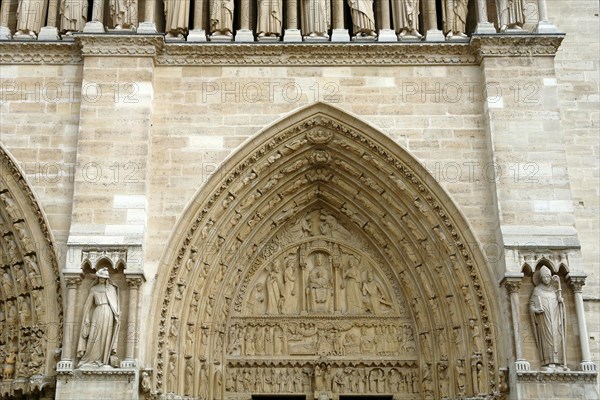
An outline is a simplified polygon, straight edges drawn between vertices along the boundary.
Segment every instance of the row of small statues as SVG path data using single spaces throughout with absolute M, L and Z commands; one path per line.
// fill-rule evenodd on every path
M 310 392 L 311 388 L 317 391 L 331 391 L 335 393 L 419 393 L 419 378 L 417 369 L 402 369 L 390 368 L 385 370 L 381 368 L 337 368 L 334 372 L 330 366 L 317 366 L 311 371 L 300 367 L 292 368 L 229 368 L 227 372 L 226 387 L 227 392 L 282 393 L 303 393 Z
M 84 31 L 88 16 L 89 0 L 19 0 L 17 12 L 17 31 L 14 38 L 36 38 L 45 21 L 49 2 L 59 2 L 60 26 L 61 32 L 66 34 Z M 300 0 L 302 36 L 307 40 L 328 40 L 332 26 L 332 0 Z M 418 40 L 422 38 L 419 25 L 419 15 L 421 11 L 420 0 L 391 0 L 391 17 L 395 32 L 400 40 Z M 288 4 L 284 5 L 282 0 L 256 0 L 256 34 L 259 40 L 264 39 L 279 40 L 284 30 L 283 14 Z M 210 26 L 208 30 L 211 40 L 232 40 L 234 33 L 233 23 L 236 7 L 242 7 L 233 0 L 203 0 L 208 2 L 208 8 L 210 16 Z M 347 0 L 352 21 L 352 32 L 356 39 L 375 39 L 378 35 L 373 0 Z M 183 39 L 189 31 L 190 1 L 174 0 L 163 0 L 166 37 Z M 443 0 L 441 13 L 444 17 L 444 32 L 448 38 L 459 37 L 466 37 L 466 25 L 468 10 L 468 0 Z M 117 30 L 126 29 L 135 31 L 138 24 L 138 7 L 137 0 L 108 0 L 110 13 L 110 28 Z M 525 22 L 524 0 L 498 0 L 500 24 L 503 28 L 521 29 Z M 92 21 L 103 27 L 105 0 L 92 0 Z M 386 21 L 380 25 L 389 26 L 389 14 Z M 2 12 L 7 20 L 8 7 Z M 241 18 L 249 21 L 249 16 L 245 15 Z M 293 25 L 287 29 L 297 29 Z M 434 3 L 427 7 L 436 7 Z M 241 27 L 247 31 L 250 27 Z

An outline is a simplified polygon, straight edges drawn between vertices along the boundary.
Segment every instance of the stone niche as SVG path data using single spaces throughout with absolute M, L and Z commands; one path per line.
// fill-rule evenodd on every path
M 59 365 L 57 384 L 57 395 L 61 398 L 71 399 L 90 398 L 116 399 L 129 398 L 134 399 L 138 397 L 138 374 L 132 354 L 137 333 L 135 329 L 131 329 L 131 324 L 135 324 L 132 309 L 134 316 L 138 305 L 137 292 L 131 290 L 132 284 L 127 275 L 127 248 L 84 248 L 75 250 L 74 254 L 82 256 L 79 273 L 67 278 L 70 292 L 67 300 L 72 308 L 72 312 L 68 314 L 72 327 L 70 331 L 72 340 L 65 340 L 64 346 L 68 348 Z

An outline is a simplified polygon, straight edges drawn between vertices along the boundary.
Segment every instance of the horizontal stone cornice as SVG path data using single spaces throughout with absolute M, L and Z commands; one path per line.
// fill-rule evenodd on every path
M 181 65 L 292 66 L 297 65 L 326 66 L 355 65 L 359 66 L 380 65 L 478 65 L 485 57 L 529 57 L 554 56 L 564 38 L 564 34 L 542 35 L 529 34 L 525 35 L 473 35 L 469 42 L 451 43 L 447 42 L 375 43 L 274 43 L 270 44 L 248 43 L 179 43 L 165 42 L 163 35 L 119 34 L 90 34 L 74 34 L 72 40 L 54 41 L 0 41 L 0 64 L 81 64 L 84 57 L 152 57 L 158 65 Z

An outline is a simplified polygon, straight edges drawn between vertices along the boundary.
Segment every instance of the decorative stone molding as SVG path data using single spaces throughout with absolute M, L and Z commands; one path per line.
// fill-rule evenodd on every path
M 493 35 L 473 35 L 470 43 L 477 56 L 478 64 L 484 57 L 512 57 L 523 56 L 527 57 L 548 56 L 554 56 L 563 40 L 565 36 L 564 34 L 544 35 L 535 35 L 531 34 L 521 35 L 511 35 L 495 34 Z
M 158 65 L 246 65 L 250 66 L 273 65 L 291 66 L 298 65 L 380 65 L 478 65 L 484 57 L 499 56 L 521 56 L 525 57 L 554 56 L 564 38 L 564 34 L 544 35 L 473 35 L 469 42 L 461 42 L 357 43 L 298 44 L 284 43 L 264 45 L 256 43 L 249 44 L 243 43 L 166 43 L 162 35 L 91 34 L 75 33 L 74 41 L 52 42 L 36 42 L 0 41 L 0 64 L 81 64 L 84 56 L 131 57 L 154 57 Z
M 0 247 L 4 250 L 0 259 L 0 269 L 2 292 L 0 303 L 2 318 L 0 325 L 0 344 L 2 348 L 3 381 L 0 385 L 0 394 L 17 395 L 27 395 L 46 386 L 54 380 L 55 353 L 60 346 L 63 322 L 62 292 L 57 258 L 54 248 L 54 240 L 46 222 L 46 218 L 25 178 L 4 147 L 0 145 Z
M 158 64 L 165 65 L 319 65 L 403 65 L 428 64 L 476 64 L 476 58 L 471 47 L 467 44 L 414 43 L 410 44 L 369 44 L 347 43 L 323 44 L 287 44 L 263 46 L 252 44 L 216 45 L 204 46 L 176 45 L 167 45 L 163 54 L 158 57 Z
M 597 383 L 598 372 L 582 372 L 578 371 L 558 372 L 550 372 L 534 371 L 526 372 L 518 370 L 516 374 L 518 382 L 554 382 L 577 383 Z
M 309 308 L 300 300 L 298 317 L 289 318 L 280 312 L 265 316 L 260 311 L 243 312 L 252 300 L 260 301 L 260 295 L 249 295 L 267 276 L 269 261 L 285 260 L 292 252 L 301 269 L 299 282 L 308 282 L 316 261 L 306 262 L 307 256 L 316 251 L 329 254 L 332 276 L 347 268 L 337 254 L 358 254 L 363 262 L 379 266 L 388 284 L 402 289 L 392 291 L 396 300 L 413 315 L 421 373 L 432 378 L 432 369 L 450 362 L 470 377 L 473 366 L 464 358 L 460 364 L 456 358 L 470 353 L 476 355 L 478 392 L 494 393 L 498 390 L 498 377 L 495 334 L 491 323 L 496 312 L 495 303 L 489 301 L 491 277 L 485 259 L 476 247 L 465 245 L 474 240 L 442 190 L 432 188 L 424 179 L 428 173 L 402 149 L 372 128 L 330 106 L 316 104 L 265 130 L 229 160 L 225 173 L 216 175 L 182 218 L 175 243 L 169 244 L 161 262 L 170 266 L 159 283 L 156 307 L 161 313 L 155 329 L 157 336 L 148 349 L 156 361 L 152 386 L 163 393 L 199 392 L 185 384 L 184 371 L 206 364 L 211 374 L 222 374 L 229 360 L 232 326 L 240 319 L 254 318 L 254 326 L 267 324 L 273 336 L 276 319 L 308 321 L 304 328 L 326 324 L 320 332 L 328 338 L 332 329 L 346 334 L 355 328 L 352 317 L 340 313 L 340 321 L 319 320 L 318 314 L 336 313 L 337 307 Z M 426 391 L 459 393 L 465 389 L 443 385 L 439 390 L 436 379 L 420 381 Z M 341 354 L 332 347 L 300 352 L 312 360 Z M 200 361 L 185 358 L 187 343 L 194 343 Z M 210 397 L 225 397 L 222 386 L 212 386 Z M 315 130 L 332 133 L 314 135 Z M 389 353 L 383 348 L 374 355 Z M 445 267 L 432 268 L 436 262 Z M 250 335 L 245 342 L 253 343 Z M 298 293 L 305 293 L 303 285 Z
M 78 64 L 82 64 L 83 60 L 80 48 L 72 42 L 30 42 L 8 41 L 0 41 L 0 64 L 59 64 L 63 65 Z
M 110 56 L 115 57 L 124 56 L 128 57 L 135 56 L 137 57 L 148 56 L 154 57 L 161 52 L 164 46 L 164 37 L 161 35 L 124 35 L 120 34 L 116 35 L 104 34 L 100 35 L 94 34 L 77 33 L 73 35 L 77 44 L 81 47 L 81 52 L 82 56 Z

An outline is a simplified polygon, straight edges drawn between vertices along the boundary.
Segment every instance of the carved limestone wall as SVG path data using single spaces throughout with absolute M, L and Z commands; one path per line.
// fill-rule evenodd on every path
M 496 312 L 487 288 L 489 268 L 478 250 L 464 246 L 470 232 L 449 202 L 440 200 L 444 193 L 424 181 L 425 171 L 392 143 L 366 125 L 345 122 L 340 112 L 322 105 L 306 109 L 293 119 L 270 128 L 231 161 L 219 180 L 215 178 L 183 220 L 170 252 L 164 256 L 168 267 L 156 298 L 160 315 L 155 330 L 158 334 L 147 351 L 156 355 L 150 392 L 159 395 L 168 393 L 225 398 L 229 388 L 240 392 L 229 371 L 243 378 L 240 388 L 266 384 L 265 375 L 298 376 L 301 381 L 312 377 L 307 394 L 315 395 L 320 390 L 341 393 L 389 393 L 391 387 L 385 382 L 391 375 L 394 389 L 399 375 L 407 378 L 401 393 L 425 398 L 493 394 L 498 392 L 497 347 L 492 315 Z M 315 376 L 328 366 L 341 383 L 322 386 Z M 353 388 L 350 379 L 363 373 L 373 377 L 362 391 Z M 199 381 L 187 377 L 187 371 L 202 371 Z
M 18 167 L 0 145 L 0 331 L 0 363 L 2 370 L 0 377 L 0 396 L 25 396 L 35 391 L 43 391 L 48 387 L 54 386 L 54 369 L 56 358 L 60 353 L 60 346 L 62 330 L 62 313 L 61 286 L 59 282 L 58 265 L 51 234 L 48 229 L 45 217 L 38 205 L 36 199 Z

